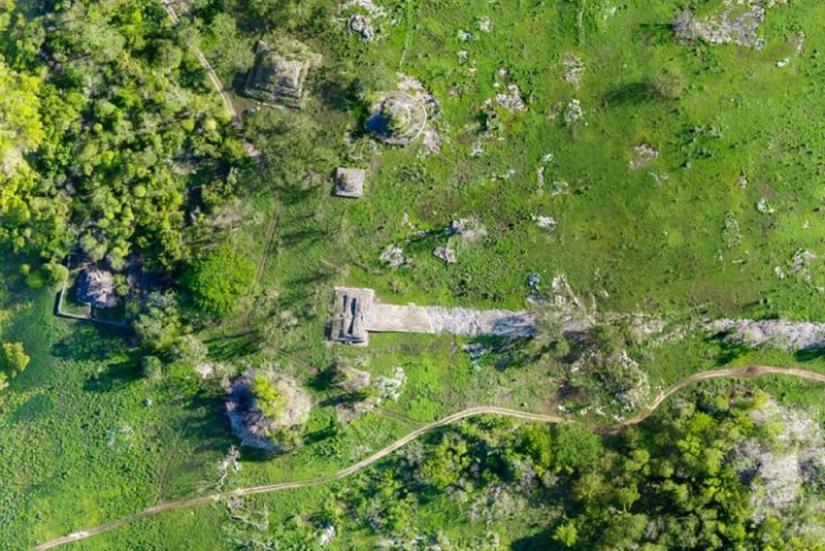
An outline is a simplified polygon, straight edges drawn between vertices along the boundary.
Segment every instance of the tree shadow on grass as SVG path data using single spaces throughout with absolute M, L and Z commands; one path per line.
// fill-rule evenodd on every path
M 318 192 L 316 188 L 312 186 L 305 188 L 300 187 L 296 185 L 287 185 L 278 187 L 278 198 L 282 205 L 289 206 L 304 203 L 318 194 Z
M 184 429 L 184 433 L 188 436 L 196 437 L 198 444 L 196 451 L 202 452 L 207 451 L 216 451 L 225 452 L 231 443 L 231 431 L 228 418 L 225 414 L 225 398 L 222 391 L 210 389 L 199 391 L 187 404 L 186 409 L 192 411 L 201 411 L 206 413 L 199 415 L 192 415 Z
M 108 326 L 96 325 L 90 322 L 80 322 L 72 332 L 51 347 L 50 354 L 59 359 L 74 361 L 102 361 L 121 351 L 123 346 L 123 338 L 132 333 L 128 330 Z
M 479 360 L 483 358 L 490 358 L 492 363 L 496 370 L 501 372 L 511 369 L 525 368 L 538 360 L 542 357 L 542 351 L 534 346 L 531 339 L 521 337 L 517 338 L 497 337 L 479 337 L 472 340 L 466 349 L 472 360 Z
M 319 241 L 328 237 L 330 233 L 324 228 L 307 228 L 280 235 L 280 241 L 287 246 L 295 245 L 299 243 L 306 245 L 317 243 Z
M 325 428 L 317 430 L 303 436 L 303 445 L 312 445 L 337 436 L 340 430 L 338 426 L 332 420 Z
M 354 82 L 349 82 L 343 81 L 332 72 L 328 72 L 324 77 L 317 85 L 314 90 L 325 106 L 333 110 L 343 112 L 347 112 L 357 106 L 358 102 L 358 92 L 357 87 Z
M 609 93 L 605 97 L 605 101 L 607 105 L 612 107 L 624 105 L 637 105 L 651 101 L 657 97 L 657 93 L 655 87 L 649 82 L 638 82 L 625 85 Z
M 54 404 L 52 398 L 46 394 L 36 394 L 15 409 L 12 413 L 9 418 L 12 423 L 22 423 L 31 422 L 47 416 L 54 410 Z
M 673 27 L 673 25 L 666 23 L 643 23 L 638 26 L 638 34 L 644 41 L 646 45 L 654 45 L 669 44 L 673 42 L 675 37 Z
M 708 341 L 717 343 L 719 347 L 719 352 L 716 357 L 715 362 L 717 367 L 727 365 L 738 359 L 743 357 L 753 350 L 753 349 L 741 341 L 733 339 L 733 331 L 725 331 L 709 336 Z
M 139 371 L 137 354 L 135 353 L 125 360 L 109 364 L 107 369 L 88 378 L 83 386 L 84 391 L 99 393 L 108 393 L 124 387 L 141 378 Z
M 794 356 L 797 361 L 806 362 L 811 361 L 825 357 L 825 344 L 816 344 L 797 350 L 794 354 Z
M 209 348 L 209 358 L 219 361 L 228 361 L 235 360 L 242 357 L 252 355 L 260 351 L 260 340 L 256 333 L 252 332 L 211 339 L 205 343 Z
M 510 547 L 511 551 L 561 551 L 568 548 L 559 544 L 552 539 L 550 529 L 546 529 L 540 533 L 524 537 L 517 540 L 513 541 Z
M 309 386 L 314 390 L 320 392 L 332 389 L 335 383 L 337 372 L 333 365 L 321 370 L 309 380 Z

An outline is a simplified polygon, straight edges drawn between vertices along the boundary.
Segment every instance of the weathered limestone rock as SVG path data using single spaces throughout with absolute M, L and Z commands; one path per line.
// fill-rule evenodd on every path
M 642 143 L 631 148 L 632 158 L 630 162 L 630 169 L 638 169 L 659 158 L 659 152 L 653 148 L 649 143 Z
M 435 257 L 445 261 L 448 264 L 452 264 L 456 262 L 456 255 L 455 251 L 449 248 L 445 247 L 434 247 L 433 254 Z
M 406 259 L 401 248 L 393 244 L 391 244 L 383 251 L 378 260 L 384 265 L 393 268 L 397 268 L 403 265 Z

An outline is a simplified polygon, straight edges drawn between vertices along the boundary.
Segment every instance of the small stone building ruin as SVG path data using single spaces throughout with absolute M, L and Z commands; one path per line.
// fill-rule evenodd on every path
M 368 334 L 365 319 L 375 297 L 374 291 L 370 289 L 346 288 L 335 288 L 334 305 L 335 313 L 331 321 L 330 332 L 330 340 L 355 345 L 368 345 Z
M 340 167 L 336 169 L 334 176 L 334 184 L 335 182 L 334 195 L 349 198 L 358 198 L 362 196 L 365 182 L 365 171 L 361 169 L 347 168 Z
M 269 42 L 259 41 L 256 47 L 255 65 L 249 70 L 245 87 L 245 94 L 266 104 L 300 108 L 305 98 L 305 90 L 304 86 L 309 70 L 320 62 L 321 56 L 313 53 L 303 44 L 294 40 L 280 39 Z

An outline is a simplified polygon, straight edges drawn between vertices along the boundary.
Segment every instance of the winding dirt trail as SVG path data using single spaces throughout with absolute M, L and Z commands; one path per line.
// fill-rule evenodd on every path
M 238 115 L 229 97 L 224 91 L 224 87 L 222 82 L 201 50 L 196 46 L 193 43 L 190 48 L 207 73 L 209 80 L 219 95 L 226 109 L 234 121 L 238 121 Z M 160 0 L 170 18 L 175 23 L 179 23 L 180 19 L 169 0 Z
M 240 496 L 268 493 L 324 484 L 347 477 L 374 464 L 428 432 L 466 418 L 481 415 L 499 415 L 529 421 L 547 423 L 578 423 L 576 419 L 554 415 L 547 415 L 491 406 L 480 406 L 463 410 L 422 426 L 370 456 L 333 474 L 310 479 L 243 488 L 221 493 L 184 500 L 163 503 L 150 507 L 131 516 L 51 540 L 35 547 L 33 551 L 43 551 L 110 531 L 140 519 L 166 511 L 198 506 Z M 825 384 L 825 374 L 794 368 L 786 368 L 758 365 L 746 365 L 739 367 L 700 372 L 685 378 L 662 392 L 643 410 L 636 415 L 616 425 L 591 425 L 593 429 L 604 434 L 614 433 L 625 427 L 640 423 L 652 415 L 661 404 L 671 396 L 685 387 L 706 380 L 722 378 L 757 378 L 770 375 L 786 376 Z
M 232 121 L 232 126 L 240 133 L 242 127 L 241 120 L 229 96 L 225 91 L 225 87 L 203 52 L 194 44 L 190 44 L 190 49 L 206 72 L 211 84 L 220 97 L 222 102 Z M 276 193 L 273 198 L 273 211 L 272 218 L 266 232 L 264 251 L 256 267 L 253 289 L 257 289 L 264 272 L 272 243 L 276 232 L 281 204 Z M 262 153 L 246 139 L 239 135 L 244 148 L 248 155 L 254 159 L 260 159 Z M 160 0 L 169 17 L 176 24 L 180 22 L 180 18 L 169 0 Z M 247 333 L 249 330 L 249 310 L 242 317 L 242 325 Z

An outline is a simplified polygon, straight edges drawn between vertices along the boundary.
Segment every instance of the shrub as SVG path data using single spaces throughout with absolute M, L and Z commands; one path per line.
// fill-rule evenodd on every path
M 41 270 L 33 270 L 28 273 L 25 278 L 26 285 L 32 289 L 39 289 L 43 287 L 46 282 L 46 278 Z
M 155 380 L 162 378 L 162 362 L 157 356 L 145 356 L 141 362 L 141 375 L 147 378 Z
M 656 73 L 653 77 L 652 84 L 659 98 L 665 100 L 675 100 L 679 99 L 684 91 L 687 87 L 687 82 L 684 76 L 679 72 L 675 70 L 666 70 Z
M 269 420 L 276 421 L 282 416 L 286 405 L 284 397 L 272 383 L 266 375 L 258 374 L 253 377 L 251 389 L 256 399 L 256 406 L 260 409 L 262 414 Z
M 41 269 L 45 277 L 47 283 L 52 286 L 60 286 L 64 284 L 68 278 L 69 274 L 69 271 L 67 267 L 61 264 L 54 262 L 49 262 L 44 264 Z
M 23 344 L 19 342 L 13 343 L 4 343 L 2 346 L 2 356 L 0 356 L 0 370 L 5 376 L 4 378 L 10 379 L 16 376 L 24 370 L 28 365 L 30 361 L 30 357 L 25 353 Z

